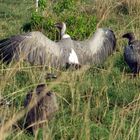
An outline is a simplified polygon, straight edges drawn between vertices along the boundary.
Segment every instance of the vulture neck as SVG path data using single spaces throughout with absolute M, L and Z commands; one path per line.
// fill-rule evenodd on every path
M 61 40 L 62 39 L 70 38 L 70 36 L 64 32 L 66 32 L 66 25 L 67 24 L 63 23 L 63 26 L 61 30 L 60 31 Z

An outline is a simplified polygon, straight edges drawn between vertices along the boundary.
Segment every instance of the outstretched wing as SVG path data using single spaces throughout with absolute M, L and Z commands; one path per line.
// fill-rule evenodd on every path
M 101 28 L 97 30 L 91 38 L 83 41 L 74 41 L 74 46 L 80 62 L 82 64 L 100 64 L 104 61 L 105 61 L 108 56 L 112 54 L 115 48 L 116 44 L 116 39 L 114 34 L 113 31 L 112 31 L 108 29 L 103 29 Z
M 32 64 L 41 64 L 39 65 L 47 64 L 51 63 L 49 64 L 55 65 L 59 59 L 60 55 L 60 48 L 57 43 L 49 39 L 44 35 L 40 32 L 31 32 L 26 34 L 13 36 L 11 37 L 0 41 L 0 59 L 1 59 L 5 62 L 10 62 L 13 60 L 17 60 L 19 61 L 21 59 L 25 60 Z
M 25 36 L 17 35 L 19 36 L 12 36 L 12 37 L 1 40 L 0 41 L 0 59 L 3 60 L 3 61 L 8 63 L 11 62 L 14 55 L 15 52 L 16 54 L 16 50 L 17 50 L 20 43 L 21 42 L 24 40 Z
M 95 53 L 94 51 L 93 58 L 93 59 L 96 64 L 100 64 L 105 61 L 108 57 L 109 56 L 112 54 L 115 49 L 116 45 L 116 39 L 113 31 L 108 29 L 101 29 L 103 32 L 100 38 L 96 43 L 100 45 L 98 47 L 96 51 Z

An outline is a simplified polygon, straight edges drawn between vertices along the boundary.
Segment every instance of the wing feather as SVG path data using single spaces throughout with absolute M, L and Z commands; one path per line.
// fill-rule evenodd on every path
M 4 62 L 10 62 L 14 59 L 19 61 L 21 59 L 25 60 L 32 64 L 41 64 L 39 65 L 47 64 L 47 57 L 48 59 L 50 58 L 52 63 L 55 61 L 53 60 L 59 59 L 60 55 L 60 48 L 57 43 L 49 39 L 44 35 L 40 32 L 31 32 L 26 34 L 13 36 L 11 37 L 0 41 L 0 58 L 3 59 Z
M 115 48 L 116 43 L 116 39 L 114 34 L 113 31 L 112 31 L 108 29 L 104 29 L 100 28 L 102 29 L 97 30 L 94 35 L 90 39 L 82 41 L 72 41 L 74 42 L 74 46 L 80 62 L 80 64 L 100 64 L 105 61 L 108 56 L 112 54 Z

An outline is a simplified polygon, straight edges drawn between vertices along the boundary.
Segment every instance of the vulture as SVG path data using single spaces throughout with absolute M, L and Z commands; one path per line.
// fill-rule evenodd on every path
M 54 115 L 54 114 L 58 109 L 58 104 L 57 102 L 55 93 L 54 93 L 50 91 L 48 93 L 46 84 L 38 84 L 34 91 L 33 90 L 29 92 L 26 96 L 25 100 L 24 101 L 24 108 L 28 108 L 30 104 L 30 103 L 34 105 L 33 106 L 27 113 L 25 117 L 25 122 L 24 127 L 28 132 L 35 133 L 38 128 L 43 128 L 45 125 L 47 120 L 51 120 Z M 39 98 L 40 96 L 40 100 L 38 100 Z M 44 121 L 46 122 L 43 122 Z
M 12 36 L 8 38 L 1 40 L 0 41 L 0 60 L 1 60 L 6 63 L 10 63 L 12 61 L 16 61 L 23 60 L 28 62 L 33 65 L 45 65 L 58 68 L 60 67 L 64 67 L 68 64 L 79 64 L 78 58 L 77 58 L 75 53 L 73 49 L 72 50 L 73 42 L 68 34 L 63 34 L 63 38 L 57 42 L 51 40 L 42 33 L 38 31 L 33 31 L 35 32 L 31 32 L 19 35 Z
M 1 40 L 0 41 L 0 59 L 4 62 L 9 63 L 13 60 L 16 61 L 23 60 L 28 62 L 33 65 L 45 65 L 58 68 L 66 67 L 66 68 L 72 65 L 80 67 L 81 65 L 85 65 L 100 64 L 104 61 L 105 61 L 108 56 L 112 54 L 115 48 L 116 43 L 116 39 L 114 34 L 112 30 L 108 29 L 101 28 L 97 29 L 97 30 L 91 38 L 82 41 L 78 41 L 72 40 L 70 36 L 67 34 L 65 34 L 66 28 L 66 24 L 63 22 L 55 25 L 59 30 L 60 28 L 60 34 L 61 38 L 60 40 L 56 42 L 51 40 L 42 33 L 38 31 L 31 32 L 19 35 L 12 36 L 8 38 Z
M 139 73 L 140 69 L 140 41 L 135 39 L 134 33 L 130 33 L 132 32 L 128 33 L 127 33 L 122 36 L 123 38 L 127 38 L 128 40 L 128 44 L 129 45 L 125 46 L 124 51 L 124 59 L 130 68 L 131 70 L 134 74 Z
M 112 54 L 115 49 L 116 44 L 116 40 L 114 32 L 112 30 L 104 28 L 99 28 L 93 35 L 93 36 L 88 39 L 81 41 L 72 40 L 74 47 L 73 45 L 73 50 L 74 50 L 78 58 L 78 61 L 80 65 L 87 65 L 100 64 L 104 62 L 108 56 Z M 60 31 L 60 35 L 62 39 L 64 34 L 66 30 L 66 26 L 64 22 L 60 23 L 57 23 L 56 26 Z

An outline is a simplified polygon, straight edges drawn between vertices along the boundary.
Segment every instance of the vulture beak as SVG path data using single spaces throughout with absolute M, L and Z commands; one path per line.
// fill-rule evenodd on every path
M 54 26 L 55 27 L 59 28 L 57 29 L 62 29 L 63 25 L 63 23 L 55 23 Z
M 134 33 L 130 32 L 131 33 L 127 33 L 122 36 L 122 38 L 127 38 L 129 41 L 130 42 L 134 41 L 135 39 Z
M 58 23 L 56 23 L 55 22 L 54 27 L 57 27 L 58 25 Z
M 132 33 L 127 33 L 123 35 L 122 34 L 122 38 L 126 38 L 131 39 L 129 38 L 134 38 L 134 34 Z
M 123 33 L 122 38 L 127 38 L 128 34 L 124 34 Z

